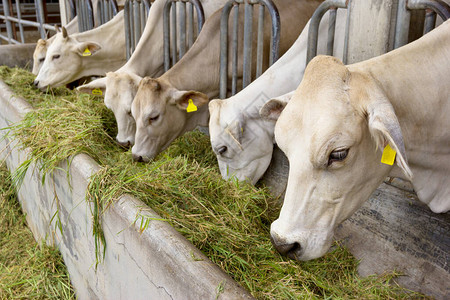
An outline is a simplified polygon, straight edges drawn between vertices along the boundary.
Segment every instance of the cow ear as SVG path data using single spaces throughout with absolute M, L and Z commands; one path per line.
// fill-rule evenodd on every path
M 279 117 L 281 113 L 284 109 L 288 102 L 281 99 L 274 98 L 265 103 L 261 108 L 259 112 L 260 116 L 265 120 L 272 121 L 276 121 Z
M 89 83 L 80 86 L 76 88 L 79 92 L 84 93 L 99 95 L 104 95 L 104 94 L 106 90 L 106 79 L 107 78 L 104 77 L 94 80 Z
M 101 47 L 98 43 L 92 42 L 81 42 L 83 43 L 79 43 L 77 47 L 77 53 L 81 56 L 90 56 L 95 55 L 100 49 L 101 51 Z
M 372 137 L 375 141 L 377 149 L 383 151 L 388 144 L 392 149 L 396 151 L 395 163 L 400 167 L 408 179 L 412 180 L 412 172 L 408 166 L 405 148 L 401 129 L 397 118 L 394 109 L 382 91 L 378 89 L 377 91 L 371 91 L 370 96 L 372 98 L 366 108 L 368 119 L 368 126 Z
M 188 106 L 191 107 L 191 106 L 196 108 L 204 105 L 209 102 L 209 100 L 208 96 L 203 93 L 195 91 L 178 91 L 174 93 L 172 98 L 173 104 L 176 104 L 178 108 L 185 111 L 188 110 Z

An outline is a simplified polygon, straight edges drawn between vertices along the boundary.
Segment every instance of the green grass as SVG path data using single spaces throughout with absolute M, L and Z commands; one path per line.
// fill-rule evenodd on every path
M 0 169 L 0 299 L 75 299 L 73 288 L 71 286 L 68 273 L 61 256 L 56 248 L 43 245 L 38 245 L 35 241 L 32 234 L 26 225 L 25 217 L 22 213 L 9 177 L 9 172 L 5 166 L 1 164 Z
M 365 299 L 400 299 L 420 296 L 403 289 L 392 282 L 392 278 L 398 275 L 394 272 L 380 276 L 362 278 L 357 275 L 357 260 L 337 242 L 332 251 L 322 258 L 308 262 L 293 261 L 280 256 L 273 247 L 269 239 L 269 226 L 278 216 L 280 199 L 272 198 L 265 187 L 254 187 L 245 183 L 225 181 L 220 176 L 215 157 L 210 148 L 209 138 L 198 132 L 191 132 L 177 139 L 168 149 L 148 165 L 132 162 L 130 151 L 126 152 L 113 143 L 115 123 L 112 113 L 105 108 L 100 99 L 85 95 L 77 95 L 63 89 L 58 89 L 49 94 L 42 94 L 38 91 L 30 91 L 35 111 L 26 115 L 24 121 L 9 129 L 9 134 L 20 139 L 24 147 L 31 147 L 33 156 L 29 161 L 40 161 L 39 168 L 44 172 L 50 173 L 60 161 L 80 152 L 90 154 L 103 168 L 93 176 L 88 193 L 93 204 L 94 232 L 98 244 L 102 243 L 101 218 L 103 212 L 123 193 L 134 195 L 150 206 L 226 272 L 259 299 L 296 299 L 300 298 Z M 32 84 L 33 76 L 22 70 L 0 69 L 0 74 L 8 73 L 9 78 L 14 77 L 26 86 Z M 136 220 L 145 231 L 146 220 L 138 216 Z

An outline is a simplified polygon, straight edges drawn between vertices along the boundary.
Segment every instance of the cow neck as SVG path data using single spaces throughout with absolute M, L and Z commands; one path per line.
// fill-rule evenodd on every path
M 166 1 L 155 1 L 150 9 L 145 28 L 140 40 L 133 54 L 127 63 L 121 69 L 121 71 L 128 71 L 136 74 L 142 77 L 147 76 L 155 78 L 159 77 L 164 73 L 163 54 L 163 9 Z
M 415 42 L 407 45 L 382 56 L 348 67 L 352 71 L 361 71 L 369 74 L 378 81 L 378 83 L 385 92 L 394 109 L 400 124 L 407 154 L 407 158 L 413 173 L 413 185 L 420 199 L 426 203 L 434 202 L 429 206 L 436 211 L 436 207 L 445 207 L 442 203 L 448 202 L 448 195 L 450 191 L 450 179 L 448 175 L 450 168 L 450 154 L 448 148 L 450 141 L 450 119 L 447 115 L 450 111 L 450 84 L 443 84 L 450 76 L 450 69 L 448 64 L 450 60 L 450 21 L 443 24 Z
M 85 76 L 89 76 L 93 74 L 104 75 L 105 63 L 111 71 L 116 70 L 124 64 L 125 60 L 125 38 L 119 33 L 123 33 L 123 12 L 119 12 L 111 21 L 95 29 L 80 33 L 72 36 L 76 41 L 81 42 L 95 41 L 101 45 L 102 49 L 97 53 L 95 55 L 83 57 L 82 62 L 82 71 L 80 75 L 81 77 Z M 115 57 L 115 59 L 111 59 L 111 57 Z M 122 38 L 118 38 L 119 35 Z

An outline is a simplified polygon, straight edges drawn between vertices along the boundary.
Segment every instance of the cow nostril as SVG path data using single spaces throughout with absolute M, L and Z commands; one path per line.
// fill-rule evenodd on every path
M 275 241 L 272 237 L 271 240 L 274 246 L 279 253 L 292 259 L 297 259 L 297 257 L 300 253 L 302 249 L 301 245 L 297 242 L 291 243 L 282 243 Z
M 142 156 L 136 155 L 132 154 L 134 155 L 132 155 L 134 160 L 137 162 L 143 162 L 144 161 Z
M 34 86 L 37 87 L 38 87 L 39 83 L 40 82 L 35 80 L 34 82 Z
M 125 142 L 121 142 L 117 140 L 116 141 L 116 142 L 119 146 L 123 148 L 128 149 L 131 145 L 130 141 Z

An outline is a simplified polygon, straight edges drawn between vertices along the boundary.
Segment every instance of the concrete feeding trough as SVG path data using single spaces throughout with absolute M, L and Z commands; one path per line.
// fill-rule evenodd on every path
M 122 196 L 104 215 L 103 224 L 107 246 L 105 260 L 96 267 L 95 245 L 92 233 L 92 215 L 90 205 L 85 198 L 89 177 L 100 168 L 88 155 L 77 155 L 70 164 L 62 163 L 61 168 L 43 182 L 42 175 L 32 167 L 28 170 L 25 179 L 18 192 L 19 199 L 27 216 L 28 223 L 36 238 L 58 246 L 67 266 L 79 299 L 143 298 L 210 299 L 218 297 L 225 299 L 238 299 L 253 298 L 250 294 L 227 275 L 166 222 L 157 220 L 159 216 L 139 200 L 127 195 Z M 424 205 L 420 203 L 414 193 L 384 183 L 357 213 L 339 227 L 337 234 L 361 262 L 358 270 L 362 276 L 396 270 L 403 274 L 397 280 L 402 286 L 445 300 L 450 294 L 450 266 L 450 214 L 434 214 Z M 0 129 L 22 120 L 24 114 L 32 109 L 26 100 L 14 96 L 6 85 L 0 81 Z M 280 150 L 276 149 L 272 163 L 264 179 L 275 193 L 283 193 L 287 179 L 288 162 Z M 26 158 L 28 152 L 14 147 L 17 143 L 6 138 L 1 141 L 2 155 L 11 171 L 16 169 Z M 137 214 L 143 214 L 155 219 L 150 222 L 149 229 L 141 232 L 139 222 L 135 222 Z M 70 172 L 69 182 L 65 170 Z

